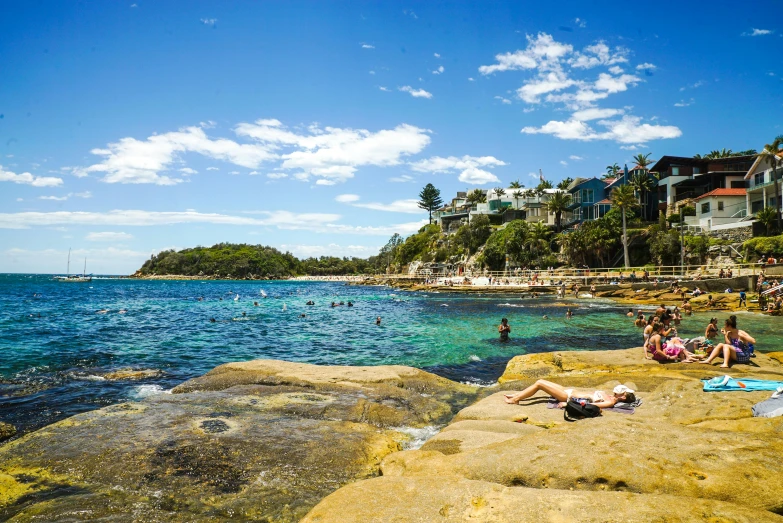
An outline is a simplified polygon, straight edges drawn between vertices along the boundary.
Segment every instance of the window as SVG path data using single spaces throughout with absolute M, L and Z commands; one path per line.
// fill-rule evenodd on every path
M 739 181 L 731 181 L 730 184 L 731 188 L 745 188 L 745 181 L 743 180 Z
M 724 209 L 724 202 L 722 201 L 718 201 L 718 211 L 723 211 Z
M 760 173 L 756 173 L 754 176 L 754 186 L 762 185 L 764 182 L 765 174 L 766 173 L 762 172 Z
M 592 189 L 586 189 L 582 190 L 582 202 L 585 203 L 593 203 L 594 199 L 594 190 Z
M 709 213 L 710 211 L 710 203 L 708 202 L 701 204 L 701 213 L 704 214 Z
M 672 176 L 679 176 L 679 167 L 671 167 L 672 172 Z
M 700 174 L 700 167 L 693 167 L 693 175 Z

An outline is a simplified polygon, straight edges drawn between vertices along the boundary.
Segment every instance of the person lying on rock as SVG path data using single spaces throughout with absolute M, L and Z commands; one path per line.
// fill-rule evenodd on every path
M 728 368 L 732 362 L 743 363 L 749 363 L 754 351 L 754 345 L 757 341 L 746 332 L 737 328 L 736 316 L 732 314 L 725 322 L 725 328 L 720 330 L 724 335 L 725 342 L 715 346 L 708 358 L 702 361 L 701 363 L 709 364 L 716 358 L 722 355 L 724 360 L 720 368 Z
M 530 398 L 538 392 L 543 391 L 561 403 L 558 405 L 561 409 L 572 398 L 588 399 L 591 404 L 603 409 L 612 407 L 619 402 L 633 403 L 636 399 L 635 394 L 633 390 L 624 385 L 619 385 L 615 387 L 612 394 L 608 395 L 602 391 L 595 391 L 591 393 L 586 391 L 580 391 L 570 388 L 566 388 L 558 384 L 544 380 L 538 380 L 532 385 L 520 392 L 515 394 L 508 394 L 504 395 L 505 402 L 509 404 L 518 404 L 521 400 Z

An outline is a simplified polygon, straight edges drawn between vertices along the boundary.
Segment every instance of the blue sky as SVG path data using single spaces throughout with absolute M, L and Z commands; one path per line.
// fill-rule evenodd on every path
M 778 2 L 755 2 L 752 10 L 714 1 L 709 9 L 683 2 L 659 2 L 652 8 L 625 2 L 561 2 L 552 5 L 517 2 L 147 2 L 4 1 L 0 31 L 0 272 L 63 272 L 68 247 L 96 273 L 131 273 L 154 251 L 228 241 L 271 245 L 298 255 L 371 255 L 396 231 L 404 235 L 416 231 L 427 217 L 412 201 L 425 183 L 433 183 L 447 200 L 458 190 L 504 186 L 516 179 L 531 187 L 539 168 L 553 182 L 569 177 L 600 175 L 610 163 L 629 163 L 637 152 L 689 156 L 718 148 L 759 149 L 783 131 L 783 70 L 779 53 L 783 28 L 777 18 L 761 16 L 780 7 Z

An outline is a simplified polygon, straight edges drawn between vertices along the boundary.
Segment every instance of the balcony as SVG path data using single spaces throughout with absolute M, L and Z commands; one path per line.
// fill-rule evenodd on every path
M 752 179 L 748 187 L 748 191 L 752 190 L 759 189 L 769 186 L 774 185 L 774 181 L 768 181 L 761 183 L 757 184 L 756 185 Z

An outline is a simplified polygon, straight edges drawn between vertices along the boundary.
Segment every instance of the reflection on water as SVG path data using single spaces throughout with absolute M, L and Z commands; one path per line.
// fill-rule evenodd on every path
M 641 334 L 624 315 L 628 307 L 601 300 L 560 300 L 553 297 L 523 298 L 513 295 L 458 295 L 443 293 L 416 294 L 380 287 L 355 287 L 339 283 L 93 280 L 90 284 L 59 284 L 44 276 L 0 275 L 0 419 L 30 430 L 78 412 L 165 391 L 224 362 L 269 358 L 324 364 L 359 365 L 400 364 L 424 368 L 454 380 L 488 384 L 495 381 L 513 355 L 558 350 L 597 350 L 639 346 Z M 748 329 L 759 341 L 760 350 L 777 349 L 777 319 L 742 314 L 739 327 Z M 701 334 L 710 314 L 702 314 L 684 320 L 679 332 L 687 337 Z M 509 342 L 499 342 L 496 325 L 506 316 L 513 330 Z M 330 307 L 330 302 L 350 301 L 355 305 Z M 119 369 L 137 369 L 141 373 L 111 373 Z M 568 306 L 575 312 L 572 320 L 564 319 Z M 383 318 L 381 326 L 374 325 L 376 316 Z

